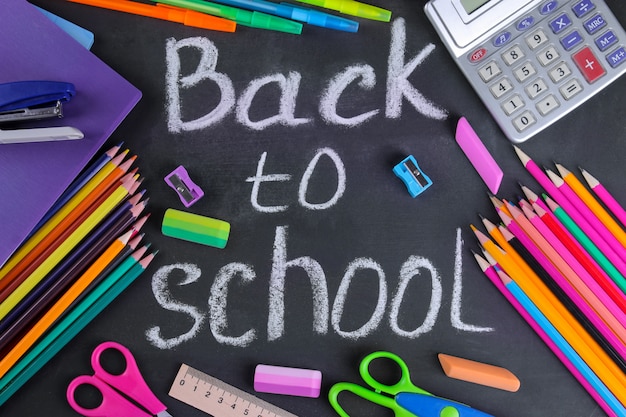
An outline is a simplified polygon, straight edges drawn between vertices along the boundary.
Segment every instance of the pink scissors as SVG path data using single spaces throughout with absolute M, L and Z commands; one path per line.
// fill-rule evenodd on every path
M 94 417 L 122 416 L 129 417 L 150 417 L 155 415 L 159 417 L 172 417 L 166 410 L 166 406 L 154 395 L 147 385 L 140 372 L 133 356 L 126 347 L 118 343 L 109 341 L 101 344 L 94 349 L 91 358 L 91 365 L 95 372 L 91 375 L 80 375 L 69 384 L 67 391 L 67 400 L 74 410 L 85 416 Z M 102 398 L 100 405 L 94 408 L 84 408 L 75 401 L 75 392 L 78 387 L 85 384 L 93 386 L 100 391 Z M 113 349 L 119 351 L 124 357 L 126 364 L 124 371 L 118 375 L 107 372 L 102 366 L 100 361 L 101 355 L 106 349 Z M 143 410 L 124 397 L 124 395 L 144 407 L 149 413 Z

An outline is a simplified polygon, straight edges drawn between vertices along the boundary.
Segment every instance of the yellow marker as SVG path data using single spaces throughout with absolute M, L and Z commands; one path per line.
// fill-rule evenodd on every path
M 303 3 L 329 9 L 338 11 L 341 13 L 363 18 L 380 21 L 389 22 L 391 18 L 391 11 L 353 0 L 296 0 Z

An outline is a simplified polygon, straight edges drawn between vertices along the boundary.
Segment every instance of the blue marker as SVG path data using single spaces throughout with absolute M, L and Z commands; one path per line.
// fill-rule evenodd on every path
M 326 28 L 350 32 L 357 32 L 359 24 L 355 21 L 315 10 L 284 4 L 277 4 L 263 0 L 215 0 L 216 2 L 235 7 L 239 7 L 255 11 L 262 12 L 305 23 Z
M 393 171 L 405 184 L 410 195 L 414 198 L 432 185 L 432 180 L 421 171 L 415 159 L 411 154 L 409 156 L 396 165 L 393 169 Z

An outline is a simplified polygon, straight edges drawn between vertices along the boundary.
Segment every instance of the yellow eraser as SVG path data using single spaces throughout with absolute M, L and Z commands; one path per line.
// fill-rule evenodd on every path
M 520 381 L 513 373 L 504 368 L 440 353 L 438 358 L 445 374 L 449 377 L 504 390 L 514 392 L 518 390 L 520 386 Z

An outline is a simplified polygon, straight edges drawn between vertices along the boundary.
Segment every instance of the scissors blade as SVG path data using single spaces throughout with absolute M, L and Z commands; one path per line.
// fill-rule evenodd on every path
M 415 393 L 398 393 L 395 398 L 396 402 L 403 408 L 415 415 L 421 417 L 439 417 L 443 415 L 456 415 L 460 417 L 494 417 L 491 415 L 457 402 L 443 398 L 434 396 Z M 447 414 L 445 410 L 449 410 Z
M 156 414 L 157 417 L 173 417 L 170 413 L 165 410 L 162 411 Z

